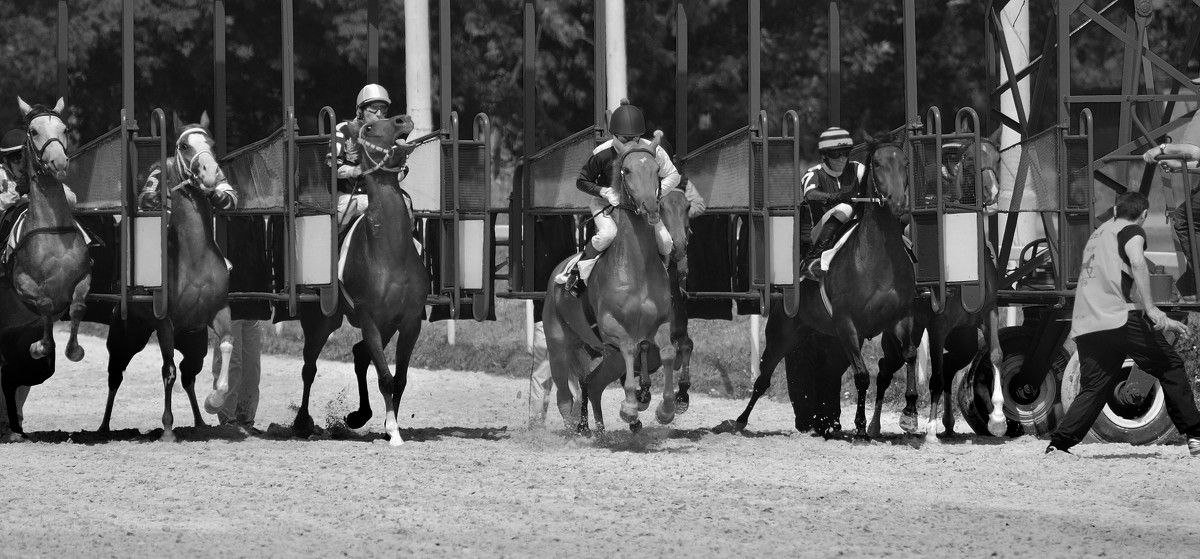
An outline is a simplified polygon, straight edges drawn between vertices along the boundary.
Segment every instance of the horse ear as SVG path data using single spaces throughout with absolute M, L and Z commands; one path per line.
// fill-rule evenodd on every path
M 183 129 L 184 125 L 182 121 L 179 117 L 177 111 L 172 111 L 172 124 L 174 128 L 176 134 L 180 133 Z
M 19 107 L 23 115 L 27 115 L 33 108 L 27 103 L 18 95 L 18 101 Z
M 999 146 L 1001 138 L 1003 127 L 998 127 L 993 133 L 988 136 L 989 140 L 993 143 Z
M 653 152 L 657 152 L 657 149 L 661 143 L 663 136 L 663 132 L 660 130 L 655 130 L 654 134 L 654 138 L 651 143 L 650 150 Z
M 209 130 L 211 122 L 209 117 L 207 111 L 204 111 L 201 116 L 199 125 L 206 130 Z
M 63 97 L 59 97 L 53 109 L 57 113 L 61 113 L 65 107 L 65 101 Z

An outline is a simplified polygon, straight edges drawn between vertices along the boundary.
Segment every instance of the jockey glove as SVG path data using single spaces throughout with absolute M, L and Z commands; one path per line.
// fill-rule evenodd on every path
M 213 190 L 210 196 L 210 200 L 213 206 L 218 209 L 225 210 L 232 208 L 236 203 L 235 198 L 221 190 Z
M 603 187 L 600 191 L 601 196 L 607 200 L 610 205 L 616 206 L 620 204 L 620 199 L 615 190 L 609 187 Z
M 831 200 L 837 203 L 851 203 L 853 197 L 852 193 L 846 192 L 839 192 L 832 197 Z

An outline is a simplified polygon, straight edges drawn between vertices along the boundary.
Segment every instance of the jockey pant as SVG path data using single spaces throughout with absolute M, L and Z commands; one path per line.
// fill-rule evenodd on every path
M 601 252 L 607 249 L 615 239 L 617 232 L 616 222 L 611 216 L 602 212 L 608 205 L 608 201 L 601 197 L 593 197 L 589 204 L 589 209 L 594 217 L 596 231 L 590 242 L 595 249 Z M 671 254 L 673 246 L 673 239 L 660 219 L 653 225 L 660 254 L 664 256 Z
M 548 398 L 552 383 L 552 379 L 543 323 L 540 321 L 535 323 L 532 351 L 533 361 L 538 364 L 531 374 L 530 379 L 529 406 L 529 423 L 535 425 L 541 425 L 544 421 L 549 402 Z
M 358 217 L 364 214 L 369 202 L 367 194 L 353 194 L 339 193 L 338 197 L 337 212 L 339 226 L 346 226 Z
M 233 348 L 230 356 L 229 373 L 229 390 L 224 404 L 217 412 L 218 419 L 221 424 L 237 422 L 249 426 L 253 426 L 259 401 L 259 387 L 261 376 L 261 360 L 262 336 L 259 320 L 232 320 L 231 327 Z M 214 390 L 216 385 L 222 363 L 219 338 L 214 338 L 213 349 L 213 360 Z
M 841 226 L 853 217 L 854 209 L 850 204 L 845 203 L 841 203 L 828 210 L 816 225 L 812 229 L 811 236 L 811 240 L 814 250 L 824 250 L 824 245 L 828 243 Z

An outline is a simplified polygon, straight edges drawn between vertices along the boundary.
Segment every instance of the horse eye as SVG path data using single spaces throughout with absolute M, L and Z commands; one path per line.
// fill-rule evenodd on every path
M 30 128 L 28 132 L 31 137 L 39 135 L 38 134 L 38 132 L 34 129 Z

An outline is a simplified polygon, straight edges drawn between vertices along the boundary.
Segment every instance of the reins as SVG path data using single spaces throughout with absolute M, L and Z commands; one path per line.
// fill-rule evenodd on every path
M 390 147 L 384 147 L 369 141 L 362 136 L 365 126 L 359 129 L 358 142 L 367 149 L 363 152 L 364 158 L 372 165 L 370 169 L 362 171 L 364 176 L 380 171 L 398 174 L 398 182 L 403 181 L 407 174 L 409 169 L 406 164 L 402 164 L 398 167 L 389 167 L 385 165 L 395 154 L 398 144 L 392 143 Z M 407 144 L 417 147 L 441 137 L 442 131 L 438 130 L 423 136 Z M 370 156 L 371 152 L 383 154 L 382 158 L 377 161 Z

